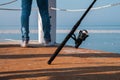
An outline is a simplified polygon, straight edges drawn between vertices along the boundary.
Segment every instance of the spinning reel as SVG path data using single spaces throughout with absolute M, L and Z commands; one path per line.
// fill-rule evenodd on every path
M 72 35 L 72 38 L 75 42 L 75 48 L 78 48 L 81 44 L 82 42 L 86 40 L 86 39 L 89 35 L 88 36 L 88 31 L 86 30 L 80 30 L 78 35 L 77 38 L 75 34 Z

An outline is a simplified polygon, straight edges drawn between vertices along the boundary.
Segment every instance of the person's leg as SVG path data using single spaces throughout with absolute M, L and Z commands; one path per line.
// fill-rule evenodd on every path
M 21 19 L 21 26 L 22 40 L 21 47 L 27 47 L 27 45 L 29 41 L 29 18 L 31 11 L 32 0 L 22 0 L 22 6 L 21 4 L 22 8 Z
M 42 20 L 43 27 L 44 35 L 45 42 L 47 43 L 51 42 L 51 41 L 50 28 L 51 30 L 50 20 L 48 8 L 48 0 L 37 0 L 37 3 L 39 10 Z
M 29 18 L 31 11 L 32 0 L 22 0 L 22 6 L 21 4 L 22 8 L 21 19 L 21 29 L 22 37 L 22 41 L 24 41 L 28 42 L 29 40 Z

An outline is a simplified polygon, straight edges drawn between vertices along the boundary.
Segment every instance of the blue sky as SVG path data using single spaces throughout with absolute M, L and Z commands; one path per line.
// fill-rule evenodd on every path
M 89 12 L 89 13 L 84 20 L 82 24 L 83 25 L 120 25 L 120 6 L 116 6 L 114 7 L 107 8 L 105 9 L 97 10 Z M 80 18 L 83 13 L 84 12 L 65 12 L 57 11 L 57 23 L 58 27 L 60 25 L 74 25 L 79 18 Z M 0 11 L 0 25 L 20 25 L 20 16 L 21 12 L 19 11 Z M 88 6 L 93 0 L 57 0 L 57 6 L 58 8 L 69 9 L 76 9 L 87 8 Z M 94 6 L 95 7 L 109 4 L 116 3 L 120 2 L 120 0 L 98 0 Z M 37 23 L 37 15 L 36 17 L 37 12 L 36 11 L 32 11 L 30 23 L 32 25 L 36 25 Z M 11 8 L 20 8 L 21 4 L 21 0 L 19 0 L 16 2 L 6 6 L 2 6 L 2 7 Z M 11 0 L 1 0 L 0 3 L 3 3 L 9 1 Z M 34 9 L 36 6 L 36 4 L 34 0 L 33 5 Z

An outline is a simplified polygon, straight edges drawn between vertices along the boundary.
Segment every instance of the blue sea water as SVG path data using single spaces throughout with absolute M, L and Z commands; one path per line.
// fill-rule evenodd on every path
M 108 51 L 106 52 L 120 53 L 120 32 L 112 33 L 113 32 L 109 33 L 108 32 L 104 33 L 89 33 L 89 37 L 79 46 L 82 48 L 86 48 L 95 50 Z M 102 25 L 96 26 L 88 25 L 86 26 L 80 26 L 78 29 L 96 30 L 120 30 L 120 26 L 119 25 L 117 26 L 108 26 Z M 20 32 L 16 33 L 0 33 L 0 40 L 1 42 L 7 40 L 5 39 L 21 40 L 21 36 Z M 10 26 L 12 25 L 6 26 L 2 26 L 1 24 L 0 31 L 5 30 L 16 30 L 20 31 L 20 27 L 15 25 L 13 26 L 14 25 Z M 57 43 L 61 43 L 66 36 L 67 35 L 67 31 L 66 33 L 57 33 L 56 40 Z M 61 25 L 57 27 L 57 30 L 69 30 L 73 27 L 67 25 L 66 28 L 64 24 L 64 26 L 62 26 Z M 38 36 L 37 32 L 35 33 L 30 33 L 30 36 L 31 40 L 38 40 Z M 74 45 L 74 40 L 70 39 L 67 43 L 69 45 L 75 46 Z M 35 30 L 37 30 L 37 26 L 30 26 L 30 29 Z
M 119 36 L 120 34 L 111 34 L 113 33 L 109 34 L 110 33 L 106 34 L 108 33 L 103 34 L 105 33 L 100 34 L 102 33 L 98 34 L 100 33 L 94 34 L 93 33 L 89 34 L 89 37 L 84 41 L 83 42 L 80 46 L 82 48 L 86 48 L 96 50 L 100 50 L 109 52 L 120 53 L 120 37 Z M 65 37 L 67 34 L 58 34 L 57 36 L 57 40 L 58 42 L 62 42 L 62 41 Z M 74 41 L 71 39 L 70 39 L 67 44 L 75 46 L 74 45 Z
M 100 31 L 104 30 L 107 32 L 102 33 L 103 32 L 96 33 L 92 32 L 94 33 L 89 33 L 89 37 L 79 46 L 82 48 L 86 48 L 96 50 L 100 50 L 110 52 L 116 53 L 120 53 L 120 33 L 119 29 L 120 31 L 120 26 L 118 25 L 114 26 L 116 25 L 87 25 L 83 26 L 80 26 L 78 29 L 82 30 L 80 29 L 95 30 L 99 30 L 97 31 L 102 30 Z M 63 36 L 64 37 L 68 34 L 61 34 L 57 35 L 57 41 L 61 42 L 63 40 Z M 73 27 L 68 27 L 62 26 L 64 27 L 58 27 L 58 29 L 68 30 L 68 28 L 70 29 Z M 72 45 L 74 45 L 74 41 L 71 39 L 70 39 L 67 44 Z M 108 32 L 110 30 L 118 30 L 118 32 L 113 32 L 115 33 L 111 32 Z

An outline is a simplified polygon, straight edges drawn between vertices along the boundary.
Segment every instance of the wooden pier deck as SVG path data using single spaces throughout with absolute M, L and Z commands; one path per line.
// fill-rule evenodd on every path
M 55 59 L 51 65 L 48 65 L 47 62 L 52 54 L 53 54 L 57 47 L 45 47 L 34 44 L 31 44 L 31 46 L 27 48 L 22 48 L 18 45 L 20 44 L 13 43 L 15 44 L 5 43 L 0 43 L 0 80 L 120 80 L 120 54 L 111 53 L 109 52 L 98 51 L 80 48 L 78 49 L 76 49 L 72 47 L 64 47 L 60 53 Z

